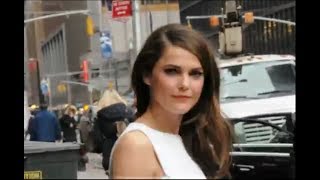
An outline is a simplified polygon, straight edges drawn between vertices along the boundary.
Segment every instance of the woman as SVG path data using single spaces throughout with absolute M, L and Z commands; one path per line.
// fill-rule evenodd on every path
M 129 125 L 117 141 L 113 149 L 110 162 L 110 178 L 146 178 L 193 178 L 197 179 L 227 177 L 229 175 L 230 155 L 232 144 L 232 137 L 230 125 L 221 117 L 219 101 L 219 86 L 220 82 L 219 71 L 210 47 L 204 37 L 199 33 L 185 26 L 177 24 L 171 24 L 160 28 L 153 32 L 146 41 L 134 64 L 132 75 L 132 86 L 136 95 L 137 105 L 136 121 Z
M 75 106 L 69 105 L 71 106 L 67 106 L 64 114 L 60 119 L 60 124 L 63 135 L 63 142 L 77 142 L 76 133 L 77 124 L 75 119 L 74 117 L 76 113 L 77 110 Z

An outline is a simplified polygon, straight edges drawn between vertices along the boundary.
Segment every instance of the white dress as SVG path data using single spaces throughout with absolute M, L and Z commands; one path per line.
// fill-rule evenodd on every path
M 149 139 L 153 146 L 155 152 L 162 168 L 165 174 L 163 178 L 174 179 L 178 178 L 179 179 L 206 179 L 205 175 L 196 163 L 192 159 L 187 152 L 180 136 L 176 134 L 172 134 L 159 131 L 151 128 L 142 123 L 133 122 L 126 128 L 119 138 L 125 134 L 131 131 L 139 131 L 144 133 Z M 110 158 L 110 170 L 112 165 L 112 157 L 113 151 L 118 142 L 116 142 L 112 150 Z M 142 161 L 140 165 L 143 165 Z

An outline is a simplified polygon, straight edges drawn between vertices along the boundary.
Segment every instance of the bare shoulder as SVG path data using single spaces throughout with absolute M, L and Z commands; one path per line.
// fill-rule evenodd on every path
M 146 135 L 142 132 L 137 130 L 133 131 L 132 131 L 125 134 L 120 138 L 119 139 L 116 149 L 120 149 L 123 147 L 125 147 L 128 151 L 129 149 L 134 150 L 137 148 L 142 148 L 144 149 L 149 147 L 152 151 L 152 145 L 150 141 Z
M 151 143 L 147 136 L 141 131 L 132 131 L 123 135 L 118 141 L 113 153 L 112 160 L 112 170 L 111 168 L 113 178 L 130 177 L 152 177 L 158 167 L 158 163 Z

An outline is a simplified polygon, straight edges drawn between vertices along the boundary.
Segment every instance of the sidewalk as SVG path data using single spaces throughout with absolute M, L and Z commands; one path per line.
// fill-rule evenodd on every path
M 102 158 L 101 154 L 91 153 L 86 154 L 88 155 L 89 161 L 86 165 L 86 171 L 78 171 L 78 179 L 109 179 L 107 175 L 106 175 L 104 170 L 102 166 Z

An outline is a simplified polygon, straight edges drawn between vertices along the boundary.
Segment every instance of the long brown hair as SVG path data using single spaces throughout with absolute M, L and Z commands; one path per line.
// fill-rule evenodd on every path
M 192 157 L 199 165 L 206 175 L 208 177 L 216 178 L 221 177 L 225 177 L 229 175 L 229 168 L 231 160 L 229 155 L 232 145 L 232 135 L 229 123 L 223 119 L 220 111 L 219 94 L 220 79 L 219 70 L 215 61 L 212 48 L 203 36 L 198 32 L 193 30 L 186 26 L 178 24 L 170 24 L 159 28 L 149 36 L 137 57 L 133 69 L 131 83 L 137 99 L 137 112 L 136 116 L 139 117 L 145 112 L 150 102 L 150 97 L 149 88 L 144 82 L 142 78 L 151 74 L 155 64 L 161 57 L 166 47 L 173 45 L 185 49 L 198 57 L 204 72 L 204 83 L 202 92 L 199 100 L 195 106 L 187 113 L 183 117 L 182 125 L 179 132 L 189 153 Z

